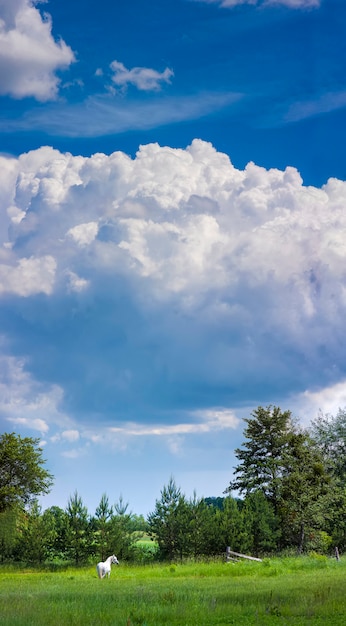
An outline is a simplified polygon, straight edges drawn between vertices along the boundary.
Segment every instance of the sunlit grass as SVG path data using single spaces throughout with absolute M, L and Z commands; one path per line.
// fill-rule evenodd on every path
M 273 624 L 318 625 L 330 624 L 340 626 L 346 624 L 346 562 L 323 558 L 304 558 L 295 559 L 269 559 L 262 562 L 175 564 L 113 567 L 110 579 L 98 580 L 95 568 L 71 569 L 59 572 L 10 569 L 0 569 L 0 623 L 6 625 L 34 626 L 46 625 L 109 624 L 127 626 L 195 625 L 208 626 L 228 624 L 265 626 Z

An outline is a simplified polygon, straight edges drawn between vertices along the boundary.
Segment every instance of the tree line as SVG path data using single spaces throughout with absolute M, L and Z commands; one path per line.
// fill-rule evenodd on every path
M 42 511 L 36 498 L 50 490 L 54 478 L 46 469 L 39 440 L 6 433 L 0 436 L 0 557 L 2 562 L 17 561 L 32 563 L 74 563 L 78 565 L 93 560 L 102 560 L 115 551 L 119 559 L 143 563 L 161 559 L 171 560 L 222 555 L 228 545 L 234 551 L 256 556 L 294 551 L 301 553 L 311 551 L 328 554 L 337 546 L 341 553 L 346 547 L 346 410 L 340 410 L 336 416 L 319 415 L 308 429 L 303 429 L 290 413 L 272 405 L 258 408 L 245 420 L 244 443 L 234 451 L 238 462 L 223 497 L 198 498 L 195 492 L 192 498 L 186 498 L 172 476 L 162 489 L 153 511 L 146 517 L 132 514 L 121 496 L 116 504 L 110 504 L 107 494 L 103 494 L 94 514 L 90 515 L 78 492 L 70 496 L 65 509 L 55 506 Z

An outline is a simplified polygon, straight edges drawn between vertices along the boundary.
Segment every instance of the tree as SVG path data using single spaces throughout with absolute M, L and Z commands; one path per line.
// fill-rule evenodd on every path
M 66 510 L 69 524 L 68 529 L 69 550 L 70 554 L 74 560 L 76 565 L 84 561 L 90 552 L 90 548 L 89 517 L 87 507 L 85 507 L 82 500 L 77 491 L 75 491 L 73 495 L 69 497 L 67 508 Z
M 272 506 L 281 532 L 281 546 L 295 545 L 301 553 L 305 545 L 306 530 L 323 530 L 330 476 L 322 454 L 310 436 L 293 422 L 289 411 L 282 412 L 279 408 L 270 406 L 265 409 L 260 407 L 253 412 L 253 419 L 246 419 L 247 426 L 244 432 L 247 440 L 243 445 L 245 449 L 236 449 L 236 456 L 241 462 L 235 469 L 236 477 L 228 489 L 237 488 L 246 494 L 246 499 L 252 494 L 261 491 Z M 259 545 L 254 547 L 259 550 Z
M 161 499 L 156 501 L 155 510 L 148 517 L 148 523 L 151 534 L 155 537 L 158 543 L 161 557 L 167 559 L 172 560 L 183 555 L 188 538 L 188 521 L 186 516 L 186 512 L 188 505 L 186 500 L 177 486 L 172 476 L 169 481 L 168 485 L 164 486 L 161 492 Z
M 0 512 L 12 507 L 17 504 L 26 505 L 38 495 L 49 493 L 51 487 L 53 482 L 53 477 L 43 466 L 45 461 L 42 457 L 42 450 L 39 446 L 39 439 L 26 437 L 22 438 L 14 433 L 6 433 L 0 436 Z
M 188 553 L 195 558 L 204 555 L 211 555 L 219 552 L 218 543 L 218 537 L 217 508 L 213 505 L 208 505 L 204 498 L 198 498 L 195 491 L 188 503 L 188 545 L 185 547 L 188 548 Z
M 243 513 L 238 507 L 237 500 L 231 497 L 225 498 L 221 518 L 221 523 L 220 528 L 222 540 L 222 546 L 220 546 L 220 552 L 225 550 L 227 546 L 230 546 L 233 551 L 245 551 L 249 549 L 251 544 L 251 539 L 246 531 Z
M 272 551 L 276 549 L 279 536 L 279 521 L 274 512 L 273 506 L 266 498 L 262 490 L 257 490 L 246 497 L 243 508 L 244 524 L 247 530 L 247 537 L 250 542 L 248 547 L 254 555 L 257 555 Z
M 96 541 L 96 548 L 102 562 L 115 549 L 110 547 L 111 541 L 111 521 L 113 513 L 113 509 L 109 504 L 108 496 L 104 493 L 101 497 L 101 499 L 95 513 Z
M 326 415 L 320 413 L 316 420 L 313 421 L 310 430 L 311 436 L 317 444 L 329 463 L 332 472 L 342 486 L 346 486 L 346 408 L 339 410 L 336 416 Z
M 289 543 L 296 545 L 299 553 L 303 551 L 306 539 L 306 532 L 319 528 L 323 530 L 331 480 L 331 476 L 328 472 L 322 454 L 306 432 L 302 431 L 291 434 L 290 440 L 290 452 L 282 479 L 280 513 L 286 537 L 288 533 Z
M 12 558 L 19 536 L 18 529 L 21 524 L 24 514 L 23 509 L 18 506 L 13 506 L 0 512 L 0 553 L 1 561 L 3 562 L 8 559 Z
M 50 555 L 51 549 L 57 534 L 55 528 L 54 517 L 48 510 L 43 513 L 40 506 L 36 500 L 31 503 L 27 516 L 26 523 L 21 533 L 20 540 L 18 546 L 18 558 L 23 561 L 24 560 L 31 563 L 43 563 Z
M 241 463 L 235 469 L 235 477 L 226 491 L 237 490 L 241 493 L 249 494 L 261 489 L 269 501 L 273 504 L 275 513 L 278 511 L 280 496 L 280 489 L 283 473 L 286 466 L 289 453 L 290 436 L 294 429 L 290 411 L 283 411 L 278 407 L 267 406 L 267 408 L 259 407 L 252 413 L 252 419 L 245 419 L 247 426 L 244 431 L 245 441 L 242 449 L 236 449 L 235 454 Z
M 49 516 L 55 529 L 55 535 L 51 543 L 50 548 L 51 555 L 55 558 L 63 559 L 67 558 L 66 552 L 69 541 L 69 518 L 67 512 L 58 506 L 53 506 L 45 510 L 43 516 Z
M 118 558 L 122 560 L 128 559 L 132 553 L 135 541 L 135 535 L 133 534 L 132 519 L 132 513 L 128 511 L 129 503 L 124 501 L 122 495 L 120 495 L 119 500 L 114 505 L 114 510 L 111 519 L 111 533 L 112 551 L 117 554 Z

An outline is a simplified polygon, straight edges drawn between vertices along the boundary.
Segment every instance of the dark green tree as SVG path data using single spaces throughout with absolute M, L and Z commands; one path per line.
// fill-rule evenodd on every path
M 281 491 L 280 514 L 286 543 L 296 546 L 299 553 L 303 552 L 305 546 L 307 533 L 315 529 L 325 530 L 325 515 L 327 511 L 332 478 L 327 468 L 322 454 L 306 432 L 300 431 L 291 434 L 290 439 L 289 453 L 282 478 Z
M 56 537 L 56 533 L 54 517 L 49 510 L 43 513 L 40 506 L 37 501 L 33 501 L 26 516 L 26 522 L 20 536 L 17 549 L 17 558 L 31 563 L 40 564 L 52 556 L 51 550 Z
M 132 513 L 128 510 L 129 504 L 123 500 L 122 494 L 114 505 L 110 525 L 110 537 L 112 549 L 110 553 L 115 553 L 120 560 L 126 560 L 131 558 L 136 537 L 133 533 Z
M 247 425 L 244 431 L 245 440 L 243 447 L 235 450 L 235 454 L 240 463 L 234 469 L 235 476 L 228 487 L 227 491 L 237 490 L 241 493 L 247 495 L 261 489 L 266 497 L 272 504 L 276 514 L 279 508 L 282 479 L 290 452 L 290 436 L 295 431 L 290 411 L 283 411 L 278 407 L 267 406 L 267 408 L 259 407 L 252 413 L 252 418 L 244 420 Z
M 78 565 L 86 560 L 91 551 L 91 539 L 90 535 L 91 528 L 89 522 L 89 518 L 88 511 L 77 491 L 75 491 L 73 495 L 69 498 L 66 510 L 68 521 L 68 546 L 67 546 L 69 555 L 74 561 L 76 565 Z
M 181 557 L 185 552 L 189 539 L 187 510 L 188 504 L 185 497 L 177 486 L 172 476 L 167 485 L 162 488 L 160 500 L 156 500 L 155 510 L 148 517 L 148 521 L 149 531 L 158 542 L 161 559 L 167 559 L 171 561 Z
M 230 497 L 225 498 L 221 515 L 220 534 L 220 539 L 222 539 L 220 547 L 220 553 L 225 552 L 227 545 L 232 549 L 230 550 L 239 552 L 248 550 L 251 544 L 251 538 L 249 538 L 244 522 L 243 512 L 239 508 L 236 499 Z
M 51 542 L 50 551 L 52 558 L 62 559 L 63 560 L 68 558 L 69 534 L 70 534 L 69 525 L 69 518 L 67 512 L 58 506 L 53 506 L 45 510 L 44 515 L 50 516 L 55 530 L 55 535 Z
M 12 507 L 17 504 L 25 506 L 38 496 L 49 492 L 53 482 L 53 476 L 43 467 L 45 462 L 42 456 L 42 450 L 39 446 L 39 439 L 30 438 L 28 437 L 22 438 L 14 433 L 5 433 L 0 436 L 0 512 Z
M 112 526 L 111 522 L 113 514 L 113 507 L 110 506 L 108 496 L 104 493 L 101 497 L 100 503 L 96 509 L 94 524 L 94 537 L 96 553 L 99 557 L 99 560 L 104 561 L 108 556 L 114 552 L 114 549 L 111 545 Z
M 25 510 L 17 505 L 0 512 L 0 557 L 2 562 L 14 558 L 16 545 L 20 536 L 19 530 L 25 516 Z
M 280 534 L 279 527 L 279 521 L 274 511 L 273 505 L 266 498 L 262 490 L 258 490 L 247 495 L 242 511 L 243 515 L 245 535 L 247 538 L 249 551 L 256 556 L 266 553 L 275 551 L 277 547 Z
M 196 559 L 203 555 L 212 555 L 218 552 L 218 537 L 217 511 L 216 507 L 207 504 L 205 498 L 198 498 L 195 491 L 193 496 L 188 502 L 187 512 L 188 518 L 188 533 L 185 534 L 189 541 L 185 545 L 185 551 Z

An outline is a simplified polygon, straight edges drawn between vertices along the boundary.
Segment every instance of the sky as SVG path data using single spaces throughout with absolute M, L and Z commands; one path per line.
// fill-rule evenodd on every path
M 76 489 L 92 515 L 105 492 L 113 504 L 122 497 L 134 514 L 151 513 L 163 487 L 172 476 L 186 497 L 222 496 L 230 481 L 236 461 L 234 450 L 243 444 L 244 420 L 259 406 L 277 405 L 308 426 L 321 412 L 334 415 L 346 405 L 346 366 L 344 344 L 346 296 L 346 156 L 346 8 L 344 0 L 154 0 L 125 2 L 80 0 L 0 0 L 0 430 L 40 439 L 47 469 L 56 477 L 50 494 L 41 499 L 43 509 L 53 505 L 64 507 Z

